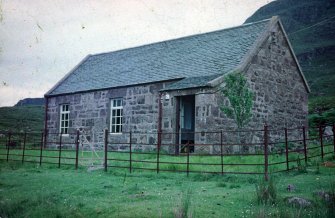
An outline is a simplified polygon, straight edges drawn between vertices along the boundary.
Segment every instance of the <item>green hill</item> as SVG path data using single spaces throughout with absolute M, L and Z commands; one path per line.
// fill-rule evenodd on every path
M 335 96 L 335 10 L 335 0 L 277 0 L 264 6 L 255 12 L 251 17 L 246 20 L 246 23 L 253 22 L 279 15 L 288 34 L 291 43 L 307 79 L 312 91 L 310 96 L 312 99 L 317 96 Z
M 4 130 L 7 131 L 9 130 L 14 132 L 27 131 L 39 131 L 43 130 L 44 124 L 44 106 L 20 106 L 18 107 L 1 107 L 0 110 L 0 130 Z

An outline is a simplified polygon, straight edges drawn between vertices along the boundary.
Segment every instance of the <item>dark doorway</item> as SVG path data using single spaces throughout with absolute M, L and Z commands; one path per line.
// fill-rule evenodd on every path
M 194 141 L 195 119 L 195 96 L 193 95 L 189 95 L 187 96 L 183 96 L 179 97 L 179 113 L 177 113 L 177 116 L 179 116 L 179 131 L 178 129 L 179 135 L 179 139 L 178 143 L 180 144 L 180 152 L 183 153 L 187 153 L 189 147 L 189 153 L 194 152 Z

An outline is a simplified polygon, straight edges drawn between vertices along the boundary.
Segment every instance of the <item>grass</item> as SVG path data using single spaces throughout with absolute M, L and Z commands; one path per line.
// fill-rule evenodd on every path
M 263 177 L 248 175 L 213 175 L 191 174 L 188 178 L 185 174 L 175 173 L 169 173 L 135 172 L 131 174 L 120 170 L 111 169 L 106 173 L 101 170 L 89 172 L 84 167 L 74 170 L 72 166 L 63 166 L 59 169 L 52 165 L 45 164 L 41 166 L 37 164 L 0 161 L 0 217 L 7 217 L 186 217 L 177 215 L 184 214 L 194 217 L 257 217 L 263 213 L 275 215 L 279 209 L 289 210 L 293 214 L 299 210 L 284 203 L 285 198 L 291 196 L 298 196 L 314 200 L 313 192 L 319 190 L 329 190 L 331 181 L 335 181 L 335 169 L 321 167 L 319 175 L 312 172 L 313 166 L 309 167 L 308 173 L 301 173 L 295 172 L 275 175 L 271 178 L 276 182 L 278 205 L 266 206 L 262 204 L 257 204 L 255 186 Z M 293 193 L 285 191 L 288 184 L 294 184 L 297 188 Z M 319 210 L 324 210 L 325 206 L 321 206 Z
M 22 131 L 40 131 L 43 129 L 44 117 L 44 107 L 42 106 L 19 106 L 17 107 L 0 107 L 0 130 L 13 131 L 17 132 Z

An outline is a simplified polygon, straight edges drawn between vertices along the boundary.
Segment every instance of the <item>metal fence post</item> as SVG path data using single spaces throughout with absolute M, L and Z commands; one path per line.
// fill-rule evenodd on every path
M 189 176 L 189 157 L 190 149 L 189 142 L 187 142 L 187 176 Z
M 266 124 L 264 127 L 264 171 L 265 181 L 268 181 L 268 127 Z
M 288 131 L 286 127 L 285 129 L 285 143 L 286 157 L 286 166 L 288 172 L 289 169 L 289 157 L 288 142 Z
M 7 149 L 7 158 L 6 159 L 8 163 L 9 160 L 9 149 L 11 142 L 11 132 L 8 132 L 8 136 Z
M 44 145 L 43 141 L 44 137 L 44 133 L 42 132 L 41 136 L 40 149 L 40 160 L 39 164 L 41 165 L 42 163 L 42 159 L 43 145 Z
M 59 149 L 59 157 L 58 164 L 58 168 L 60 168 L 61 162 L 61 158 L 62 144 L 62 134 L 60 134 Z
M 132 170 L 132 133 L 130 130 L 130 136 L 128 137 L 130 137 L 129 152 L 129 171 L 131 174 Z
M 26 137 L 27 133 L 25 131 L 24 136 L 23 147 L 22 160 L 22 164 L 24 162 L 25 152 L 26 141 Z
M 323 137 L 322 128 L 320 124 L 319 129 L 319 136 L 320 142 L 321 152 L 321 156 L 323 162 L 324 156 L 323 141 Z
M 105 172 L 107 172 L 108 162 L 108 155 L 107 157 L 108 153 L 108 129 L 105 129 L 104 134 L 104 168 Z
M 160 151 L 160 147 L 161 145 L 160 140 L 158 140 L 157 145 L 157 166 L 156 169 L 158 174 L 159 172 L 159 165 Z M 161 132 L 159 132 L 158 138 L 161 138 Z
M 302 128 L 303 134 L 303 138 L 304 152 L 305 160 L 305 164 L 307 164 L 307 151 L 306 136 L 306 130 L 304 125 Z
M 76 133 L 76 143 L 75 141 L 76 147 L 76 156 L 75 165 L 75 169 L 78 169 L 78 161 L 79 147 L 79 130 L 77 130 Z
M 44 141 L 44 148 L 46 148 L 47 144 L 48 131 L 46 128 L 45 132 Z
M 221 129 L 220 136 L 220 149 L 221 163 L 221 174 L 223 175 L 224 170 L 223 167 L 223 133 Z

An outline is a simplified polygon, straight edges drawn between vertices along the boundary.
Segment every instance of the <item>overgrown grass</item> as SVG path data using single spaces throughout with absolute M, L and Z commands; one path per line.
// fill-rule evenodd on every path
M 335 178 L 335 169 L 319 166 L 319 173 L 315 173 L 316 165 L 307 166 L 307 170 L 303 173 L 296 171 L 271 175 L 276 191 L 276 201 L 265 205 L 257 202 L 255 185 L 263 182 L 263 177 L 254 175 L 232 175 L 192 174 L 188 177 L 183 173 L 157 173 L 146 171 L 135 171 L 131 174 L 123 170 L 110 168 L 107 173 L 102 170 L 87 171 L 87 167 L 80 167 L 77 171 L 71 166 L 63 166 L 59 169 L 56 165 L 44 164 L 38 164 L 0 161 L 0 217 L 7 217 L 177 217 L 181 214 L 185 217 L 304 217 L 313 214 L 327 215 L 328 208 L 333 208 L 314 196 L 314 192 L 320 190 L 331 191 L 331 185 Z M 313 208 L 296 208 L 286 203 L 285 199 L 291 196 L 299 196 L 313 201 Z M 292 192 L 287 191 L 288 184 L 292 184 L 297 188 Z

